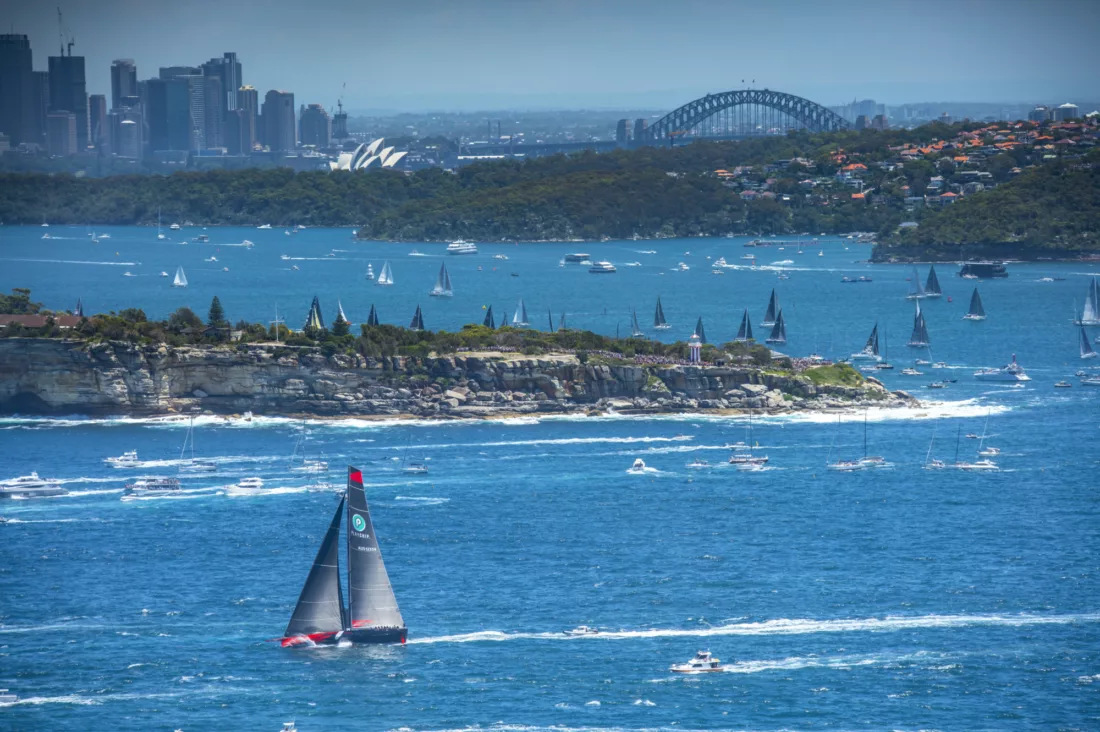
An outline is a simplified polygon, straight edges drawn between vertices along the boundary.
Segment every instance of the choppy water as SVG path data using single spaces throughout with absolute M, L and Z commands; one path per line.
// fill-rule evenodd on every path
M 0 639 L 0 683 L 23 698 L 0 709 L 0 729 L 276 729 L 292 718 L 301 730 L 984 729 L 1092 729 L 1100 726 L 1100 451 L 1096 450 L 1100 390 L 1051 388 L 1081 366 L 1068 316 L 1085 289 L 1080 265 L 1020 265 L 1006 281 L 981 283 L 990 321 L 961 323 L 970 287 L 941 271 L 951 302 L 926 303 L 936 357 L 957 366 L 958 383 L 943 392 L 913 391 L 944 400 L 921 409 L 869 413 L 868 449 L 894 464 L 888 469 L 840 475 L 823 470 L 827 458 L 863 453 L 863 414 L 755 419 L 755 436 L 773 469 L 749 475 L 724 466 L 729 444 L 746 438 L 744 420 L 728 418 L 567 418 L 448 423 L 313 422 L 308 450 L 330 460 L 329 488 L 310 489 L 310 477 L 286 472 L 297 425 L 274 417 L 247 423 L 205 417 L 197 420 L 197 450 L 218 463 L 218 474 L 186 478 L 183 496 L 121 502 L 123 483 L 137 474 L 174 474 L 186 426 L 180 420 L 0 418 L 1 479 L 35 471 L 64 480 L 68 497 L 0 503 Z M 233 317 L 265 318 L 264 297 L 291 299 L 340 294 L 348 311 L 388 297 L 386 308 L 409 309 L 432 282 L 439 259 L 394 256 L 412 247 L 349 243 L 346 232 L 229 231 L 258 245 L 217 255 L 231 270 L 216 288 L 190 269 L 191 289 L 174 292 L 157 278 L 120 278 L 117 267 L 19 262 L 14 259 L 107 260 L 76 251 L 108 244 L 40 242 L 41 229 L 0 229 L 0 287 L 27 286 L 56 308 L 79 292 L 94 310 L 143 305 L 153 316 L 218 293 Z M 735 260 L 743 250 L 735 240 L 510 247 L 508 260 L 448 258 L 458 292 L 480 263 L 489 284 L 438 307 L 437 322 L 461 324 L 457 311 L 524 295 L 532 311 L 549 292 L 575 302 L 578 313 L 619 307 L 635 292 L 642 307 L 660 291 L 667 311 L 720 313 L 706 327 L 715 341 L 745 305 L 760 312 L 775 277 L 767 272 L 667 272 L 687 251 Z M 411 636 L 406 647 L 285 650 L 276 646 L 329 517 L 347 463 L 363 467 L 378 533 Z M 850 263 L 867 250 L 834 248 L 779 285 L 792 310 L 792 354 L 816 348 L 833 356 L 858 349 L 876 316 L 903 340 L 911 318 L 902 269 Z M 399 284 L 388 291 L 365 284 L 359 272 L 315 260 L 294 287 L 271 283 L 281 253 L 342 248 L 345 242 L 392 258 Z M 920 468 L 935 433 L 934 455 L 953 461 L 958 431 L 982 434 L 988 414 L 987 442 L 1002 449 L 998 474 L 931 472 Z M 578 248 L 622 262 L 615 250 L 660 248 L 652 263 L 604 279 L 556 266 L 562 252 Z M 171 269 L 184 249 L 138 241 L 134 230 L 119 229 L 107 246 L 146 269 Z M 974 383 L 970 367 L 1005 361 L 1014 350 L 1035 379 L 1020 389 Z M 682 677 L 666 670 L 705 647 L 728 664 L 728 673 Z M 271 495 L 232 499 L 219 487 L 254 474 L 275 489 Z M 101 461 L 131 448 L 149 463 L 140 470 L 112 470 Z M 410 458 L 429 458 L 430 475 L 410 479 L 397 469 L 407 449 Z M 604 629 L 600 638 L 567 638 L 560 631 L 583 623 Z M 839 285 L 839 275 L 868 271 L 872 285 Z M 616 314 L 591 316 L 593 326 L 613 333 Z M 655 469 L 642 477 L 625 473 L 636 456 Z M 718 465 L 709 471 L 686 469 L 695 457 Z M 962 438 L 959 455 L 972 459 L 976 442 Z M 324 284 L 346 277 L 348 296 Z M 250 275 L 243 263 L 271 261 Z M 908 383 L 894 371 L 887 384 Z

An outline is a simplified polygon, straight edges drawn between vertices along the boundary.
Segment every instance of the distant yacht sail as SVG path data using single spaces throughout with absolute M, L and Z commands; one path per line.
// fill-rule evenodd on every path
M 767 310 L 761 325 L 767 327 L 774 326 L 780 308 L 777 295 L 775 290 L 773 287 L 769 300 Z
M 743 310 L 743 317 L 735 340 L 741 342 L 753 340 L 752 328 L 750 317 L 747 309 Z
M 658 297 L 654 319 L 654 328 L 657 330 L 667 330 L 672 327 L 666 321 L 660 297 Z
M 79 317 L 84 317 L 84 310 L 81 297 L 80 299 L 79 297 L 76 306 L 72 314 Z
M 929 336 L 924 317 L 919 302 L 916 305 L 913 329 L 907 345 L 911 347 L 922 348 L 928 347 L 930 344 Z
M 780 344 L 786 344 L 787 338 L 782 310 L 780 309 L 777 314 L 776 319 L 771 332 L 766 340 L 767 343 Z
M 986 316 L 978 289 L 975 286 L 971 298 L 968 313 L 964 315 L 964 319 L 977 321 L 984 320 Z
M 351 326 L 351 321 L 347 317 L 342 308 L 341 300 L 338 297 L 338 311 L 337 320 L 342 320 Z
M 394 280 L 390 264 L 387 260 L 383 265 L 383 266 L 375 283 L 380 286 L 390 286 L 394 284 Z
M 706 345 L 707 341 L 702 317 L 700 316 L 697 322 L 693 335 L 698 337 L 701 343 Z
M 636 312 L 635 309 L 632 313 L 632 329 L 631 338 L 644 338 L 644 334 L 641 329 L 639 323 Z
M 876 323 L 863 349 L 860 351 L 851 355 L 849 360 L 856 361 L 882 361 L 879 350 L 879 337 L 878 324 Z
M 554 323 L 551 309 L 548 308 L 548 332 L 553 333 L 555 329 L 554 327 Z
M 182 266 L 178 266 L 172 285 L 174 287 L 185 288 L 188 286 L 188 282 Z
M 418 304 L 412 320 L 408 329 L 415 331 L 425 331 L 421 308 L 419 304 Z
M 567 330 L 566 319 L 566 314 L 564 310 L 560 316 L 557 330 L 560 332 L 563 332 Z
M 1096 326 L 1100 325 L 1100 288 L 1098 288 L 1097 280 L 1094 276 L 1090 282 L 1089 289 L 1081 316 L 1074 324 L 1082 326 Z
M 483 326 L 491 329 L 495 329 L 496 327 L 495 321 L 493 313 L 492 306 L 490 305 L 487 310 L 485 317 L 483 321 Z
M 912 275 L 910 279 L 909 292 L 906 299 L 924 299 L 927 295 L 922 284 L 916 267 L 914 267 L 912 271 Z
M 1097 354 L 1092 347 L 1089 340 L 1088 335 L 1085 330 L 1084 326 L 1079 326 L 1079 336 L 1080 358 L 1083 359 L 1091 359 L 1097 357 Z
M 512 327 L 525 327 L 529 325 L 527 313 L 523 300 L 521 298 L 512 319 Z
M 931 266 L 929 272 L 927 280 L 924 288 L 925 290 L 926 297 L 938 297 L 942 296 L 942 291 L 934 266 Z
M 335 644 L 345 640 L 354 643 L 406 643 L 407 630 L 385 567 L 366 500 L 361 471 L 349 466 L 347 492 L 341 499 L 323 539 L 281 643 L 285 647 Z M 341 580 L 339 537 L 346 506 L 347 517 L 348 605 L 344 607 Z
M 439 272 L 435 286 L 430 292 L 430 296 L 441 297 L 449 297 L 453 296 L 453 291 L 447 269 L 445 263 L 443 263 Z
M 368 317 L 367 324 L 369 326 L 379 326 L 379 321 L 376 309 L 372 303 Z

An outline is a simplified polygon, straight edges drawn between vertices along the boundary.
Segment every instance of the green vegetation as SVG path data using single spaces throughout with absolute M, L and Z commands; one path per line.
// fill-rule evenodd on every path
M 0 313 L 9 314 L 34 314 L 39 312 L 42 307 L 40 303 L 35 303 L 30 300 L 30 290 L 22 288 L 14 288 L 11 295 L 4 295 L 0 292 Z
M 1100 154 L 1094 153 L 1081 162 L 1048 164 L 1036 167 L 994 190 L 965 198 L 925 217 L 915 230 L 907 230 L 885 241 L 876 250 L 875 259 L 916 257 L 928 259 L 956 259 L 969 255 L 1006 258 L 1048 256 L 1100 251 Z
M 838 363 L 832 365 L 812 367 L 802 373 L 816 385 L 833 385 L 855 387 L 861 386 L 865 381 L 863 376 L 851 365 Z

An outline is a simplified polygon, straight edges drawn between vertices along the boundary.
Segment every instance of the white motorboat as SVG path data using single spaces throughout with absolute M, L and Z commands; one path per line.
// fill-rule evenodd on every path
M 974 373 L 974 377 L 981 381 L 1004 382 L 1016 382 L 1029 381 L 1030 379 L 1016 360 L 1015 354 L 1013 354 L 1011 363 L 1000 369 L 994 368 L 983 368 Z
M 979 457 L 995 457 L 1001 455 L 1001 450 L 996 447 L 982 447 L 977 453 Z
M 724 670 L 719 659 L 713 657 L 709 651 L 698 651 L 694 658 L 686 663 L 680 664 L 675 664 L 669 667 L 670 671 L 676 673 L 691 673 L 689 674 L 720 672 Z
M 877 468 L 888 467 L 889 465 L 883 457 L 879 456 L 868 456 L 861 459 L 858 461 L 862 468 Z
M 689 469 L 706 469 L 712 467 L 708 461 L 700 459 L 695 459 L 685 466 Z
M 631 467 L 627 471 L 628 473 L 635 474 L 640 474 L 644 473 L 647 469 L 646 464 L 642 458 L 636 458 Z
M 180 224 L 176 223 L 172 223 L 174 224 L 170 224 L 169 229 L 173 231 L 177 231 L 181 229 Z
M 598 629 L 584 625 L 580 625 L 573 629 L 562 631 L 565 635 L 573 637 L 598 635 L 600 631 Z
M 137 467 L 140 463 L 136 450 L 131 450 L 118 457 L 108 457 L 103 461 L 115 468 L 130 468 Z
M 208 262 L 216 262 L 219 260 L 214 256 L 210 256 L 203 261 Z
M 128 277 L 135 277 L 136 275 L 129 271 L 125 271 L 127 272 L 124 272 L 123 276 Z
M 614 265 L 608 261 L 598 261 L 589 268 L 589 273 L 614 273 L 617 271 Z
M 942 361 L 932 363 L 931 368 L 936 369 L 944 369 L 949 368 L 947 364 Z
M 128 496 L 135 496 L 155 497 L 178 494 L 181 489 L 179 480 L 173 477 L 150 476 L 139 478 L 125 486 L 125 493 L 124 498 Z
M 9 692 L 9 690 L 5 688 L 6 689 L 0 689 L 0 703 L 5 704 L 13 704 L 18 701 L 18 696 Z
M 209 236 L 206 234 L 199 234 L 194 238 L 194 242 L 205 243 L 209 242 Z
M 35 471 L 28 475 L 0 482 L 0 499 L 7 498 L 30 498 L 63 495 L 68 492 L 53 480 L 42 479 Z
M 690 268 L 686 263 L 680 262 L 674 269 L 681 272 L 688 271 Z
M 766 466 L 761 463 L 738 463 L 736 466 L 739 471 L 748 472 L 760 472 L 766 470 Z
M 169 277 L 169 274 L 165 271 L 161 271 L 159 276 L 163 278 L 165 278 Z
M 1000 469 L 995 463 L 988 459 L 983 459 L 972 463 L 966 462 L 958 462 L 953 466 L 957 469 L 967 471 L 995 471 Z
M 228 495 L 257 495 L 263 493 L 264 489 L 264 484 L 262 479 L 257 477 L 250 477 L 240 480 L 238 483 L 226 486 L 226 491 Z
M 478 254 L 478 249 L 476 244 L 459 239 L 450 243 L 446 249 L 447 254 L 456 255 L 463 255 Z
M 923 373 L 912 367 L 903 368 L 899 373 L 903 375 L 912 376 L 919 375 L 923 375 Z
M 503 260 L 507 260 L 509 259 L 507 255 L 501 254 L 497 254 L 493 256 L 494 259 Z

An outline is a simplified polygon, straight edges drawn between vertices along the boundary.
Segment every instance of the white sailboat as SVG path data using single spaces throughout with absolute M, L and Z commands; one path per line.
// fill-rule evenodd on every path
M 308 434 L 307 430 L 303 426 L 299 432 L 290 461 L 289 470 L 304 473 L 325 473 L 328 469 L 328 465 L 327 461 L 316 459 L 307 459 L 305 456 L 305 444 Z
M 453 297 L 453 290 L 450 278 L 445 263 L 443 263 L 439 272 L 435 286 L 429 293 L 430 296 L 437 297 Z
M 375 283 L 380 286 L 391 286 L 394 284 L 394 280 L 390 264 L 387 260 L 383 265 L 383 266 Z
M 1097 283 L 1097 279 L 1093 277 L 1090 282 L 1089 288 L 1081 316 L 1075 320 L 1075 324 L 1082 326 L 1100 326 L 1100 288 Z
M 521 297 L 512 319 L 512 327 L 525 327 L 529 325 L 527 313 L 524 302 Z
M 753 455 L 753 440 L 752 409 L 748 410 L 747 440 L 745 447 L 747 451 L 736 450 L 729 458 L 728 463 L 734 465 L 739 469 L 748 470 L 755 470 L 761 468 L 768 463 L 769 459 L 768 455 Z
M 905 298 L 917 300 L 927 298 L 927 294 L 922 284 L 916 267 L 913 267 L 912 274 L 910 281 L 909 292 Z
M 1097 357 L 1097 353 L 1092 347 L 1086 332 L 1084 326 L 1079 326 L 1079 341 L 1080 359 L 1092 359 Z
M 181 449 L 180 460 L 180 472 L 213 472 L 217 470 L 216 464 L 212 460 L 195 459 L 194 432 L 194 418 L 191 416 L 184 442 Z M 189 445 L 190 447 L 190 458 L 185 458 Z
M 178 266 L 172 285 L 173 287 L 184 288 L 188 287 L 188 282 L 182 266 Z
M 167 237 L 162 233 L 161 222 L 161 215 L 159 207 L 158 210 L 158 215 L 157 240 L 163 240 Z

